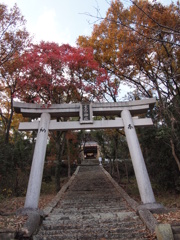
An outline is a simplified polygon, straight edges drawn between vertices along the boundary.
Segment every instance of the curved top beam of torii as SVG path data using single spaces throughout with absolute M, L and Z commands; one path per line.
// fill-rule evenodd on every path
M 42 104 L 26 103 L 18 102 L 14 102 L 13 104 L 15 112 L 17 113 L 21 113 L 24 117 L 36 118 L 40 117 L 42 113 L 48 113 L 53 117 L 69 117 L 80 116 L 80 111 L 83 104 L 88 104 L 86 103 L 80 103 L 58 104 L 54 104 L 50 105 Z M 115 115 L 119 116 L 122 111 L 126 109 L 130 111 L 133 116 L 138 114 L 145 113 L 146 113 L 147 109 L 152 108 L 153 108 L 156 101 L 156 99 L 154 98 L 150 98 L 148 99 L 139 100 L 131 101 L 117 102 L 95 103 L 91 103 L 91 108 L 93 117 L 94 116 L 104 116 Z

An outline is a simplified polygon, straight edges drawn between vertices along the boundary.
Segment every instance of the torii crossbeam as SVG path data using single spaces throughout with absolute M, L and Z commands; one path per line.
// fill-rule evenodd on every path
M 140 119 L 136 117 L 131 117 L 147 112 L 147 110 L 153 108 L 156 101 L 155 97 L 148 99 L 134 101 L 110 103 L 86 103 L 64 104 L 55 104 L 49 105 L 35 104 L 16 102 L 13 103 L 15 112 L 20 113 L 25 117 L 36 118 L 40 118 L 40 121 L 37 121 L 20 123 L 19 128 L 20 131 L 31 131 L 38 130 L 36 143 L 28 186 L 25 204 L 25 208 L 37 209 L 39 200 L 44 164 L 48 134 L 48 130 L 67 130 L 90 129 L 119 128 L 124 128 L 131 157 L 137 181 L 142 202 L 145 204 L 150 203 L 155 203 L 155 199 L 141 150 L 135 129 L 135 127 L 144 126 L 150 126 L 154 124 L 150 118 L 144 118 Z M 79 121 L 58 122 L 52 119 L 59 117 L 79 117 Z M 95 121 L 92 116 L 113 116 L 118 116 L 113 120 L 107 120 Z

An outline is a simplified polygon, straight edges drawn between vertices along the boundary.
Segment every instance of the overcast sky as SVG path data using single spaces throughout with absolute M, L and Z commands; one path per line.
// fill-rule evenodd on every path
M 89 17 L 84 13 L 89 13 L 95 16 L 97 15 L 97 8 L 98 8 L 103 18 L 109 7 L 110 0 L 0 0 L 0 2 L 4 3 L 10 7 L 11 7 L 16 3 L 25 19 L 27 20 L 27 29 L 34 37 L 34 42 L 38 42 L 42 40 L 47 41 L 53 41 L 60 44 L 67 43 L 74 46 L 79 35 L 90 35 L 92 31 L 93 27 L 94 18 Z M 170 4 L 172 0 L 162 0 L 163 4 Z M 131 2 L 128 0 L 122 0 L 123 4 L 128 4 Z

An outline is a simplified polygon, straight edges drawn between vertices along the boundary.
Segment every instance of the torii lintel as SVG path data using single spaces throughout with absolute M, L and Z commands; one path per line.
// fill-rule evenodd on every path
M 69 117 L 80 116 L 80 111 L 82 104 L 87 104 L 85 103 L 80 103 L 50 104 L 52 105 L 42 104 L 26 103 L 18 102 L 14 102 L 13 104 L 15 112 L 17 113 L 21 113 L 24 117 L 36 118 L 40 117 L 42 113 L 48 113 L 53 117 Z M 98 103 L 91 103 L 92 112 L 93 116 L 106 116 L 115 115 L 119 116 L 120 115 L 122 111 L 126 109 L 130 111 L 132 116 L 139 114 L 146 113 L 148 109 L 152 109 L 153 108 L 156 101 L 156 99 L 154 98 L 151 98 L 147 99 L 132 101 L 116 102 Z

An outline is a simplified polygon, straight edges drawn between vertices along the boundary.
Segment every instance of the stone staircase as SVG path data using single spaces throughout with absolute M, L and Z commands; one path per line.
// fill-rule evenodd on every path
M 108 240 L 112 239 L 117 240 L 121 239 L 128 240 L 133 239 L 135 240 L 146 239 L 146 228 L 136 213 L 130 208 L 117 190 L 105 175 L 100 166 L 92 164 L 92 166 L 88 165 L 80 166 L 78 173 L 62 198 L 44 221 L 37 235 L 33 236 L 33 240 L 88 240 L 92 240 L 96 239 L 101 240 Z
M 96 159 L 86 159 L 82 161 L 81 166 L 87 165 L 86 166 L 88 165 L 92 166 L 93 165 L 99 165 L 99 161 Z

